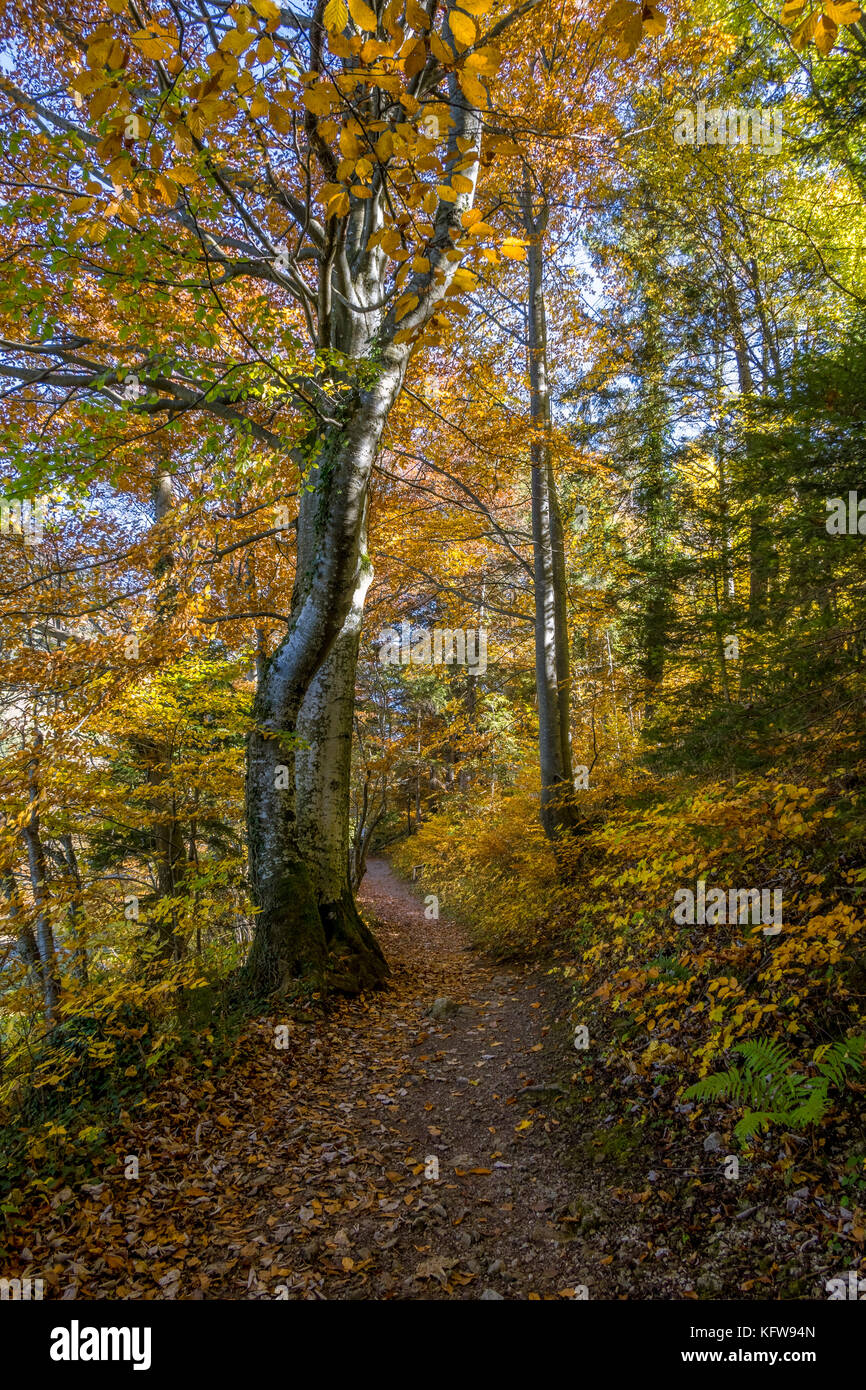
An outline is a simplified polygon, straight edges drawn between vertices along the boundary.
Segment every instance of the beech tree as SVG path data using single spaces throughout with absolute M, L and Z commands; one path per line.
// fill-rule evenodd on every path
M 15 189 L 7 210 L 2 377 L 49 396 L 60 412 L 87 396 L 103 431 L 119 411 L 140 421 L 142 434 L 193 414 L 219 421 L 248 449 L 259 447 L 274 459 L 275 507 L 293 474 L 301 481 L 295 584 L 284 637 L 261 663 L 248 750 L 247 790 L 250 876 L 259 913 L 249 975 L 256 987 L 272 987 L 301 972 L 323 977 L 330 956 L 339 957 L 335 978 L 370 982 L 385 969 L 379 953 L 344 902 L 311 869 L 299 841 L 294 770 L 299 713 L 311 683 L 348 619 L 357 592 L 369 474 L 413 349 L 436 340 L 452 303 L 477 280 L 471 265 L 523 252 L 518 239 L 500 239 L 472 206 L 480 162 L 494 157 L 503 135 L 483 132 L 489 84 L 504 56 L 498 44 L 538 0 L 487 17 L 494 0 L 469 0 L 465 7 L 331 0 L 307 14 L 272 3 L 142 6 L 110 0 L 108 6 L 4 7 L 4 31 L 15 65 L 3 84 Z M 91 297 L 70 294 L 85 283 Z

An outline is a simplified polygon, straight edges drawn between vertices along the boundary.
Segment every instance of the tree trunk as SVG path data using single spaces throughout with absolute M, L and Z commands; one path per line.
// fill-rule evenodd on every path
M 285 637 L 263 668 L 256 692 L 247 761 L 247 817 L 251 895 L 257 910 L 254 939 L 245 970 L 246 985 L 257 993 L 284 989 L 298 977 L 315 987 L 343 986 L 348 976 L 361 979 L 372 955 L 365 940 L 355 949 L 357 969 L 350 969 L 350 953 L 341 949 L 336 963 L 332 960 L 327 921 L 319 905 L 318 870 L 301 847 L 296 813 L 295 768 L 299 715 L 308 690 L 350 615 L 357 585 L 369 479 L 388 415 L 399 393 L 414 338 L 424 329 L 449 289 L 455 272 L 453 237 L 474 195 L 474 173 L 454 200 L 442 199 L 435 211 L 426 270 L 414 277 L 410 299 L 383 309 L 387 297 L 387 259 L 380 246 L 370 247 L 368 235 L 383 229 L 386 214 L 379 198 L 357 200 L 344 242 L 337 243 L 337 223 L 330 224 L 319 261 L 316 344 L 332 363 L 317 380 L 315 432 L 295 455 L 303 480 L 297 527 L 298 557 L 290 623 Z M 467 149 L 480 152 L 482 116 L 466 99 L 455 73 L 448 76 L 448 105 L 451 112 L 446 169 L 465 166 Z M 305 124 L 312 135 L 316 118 L 308 111 Z
M 295 783 L 298 845 L 308 868 L 313 893 L 324 930 L 328 951 L 329 987 L 347 993 L 378 985 L 389 972 L 382 951 L 357 911 L 350 879 L 350 836 L 349 817 L 355 684 L 364 602 L 374 572 L 366 553 L 366 536 L 363 532 L 351 608 L 329 653 L 310 684 L 298 715 L 297 731 L 302 744 L 295 756 Z
M 532 526 L 534 569 L 535 627 L 535 663 L 539 726 L 539 752 L 541 779 L 541 818 L 546 834 L 552 838 L 575 823 L 570 724 L 570 659 L 567 624 L 564 537 L 550 449 L 551 414 L 547 368 L 546 312 L 543 289 L 543 235 L 547 219 L 546 206 L 537 217 L 533 216 L 530 194 L 525 190 L 523 203 L 524 225 L 531 238 L 529 252 L 528 345 L 532 426 L 531 465 Z
M 78 862 L 71 834 L 66 833 L 58 837 L 64 859 L 68 870 L 70 883 L 70 899 L 67 911 L 73 956 L 73 970 L 80 984 L 85 987 L 88 985 L 88 968 L 86 944 L 83 938 L 82 927 L 82 898 L 83 890 Z
M 43 740 L 38 731 L 35 738 L 34 753 L 28 768 L 30 815 L 22 830 L 22 835 L 26 846 L 35 913 L 35 939 L 38 947 L 45 1019 L 50 1029 L 59 1021 L 61 985 L 50 914 L 51 909 L 46 859 L 42 842 L 38 806 L 39 795 L 38 766 Z
M 7 904 L 7 911 L 9 922 L 17 938 L 19 954 L 34 978 L 38 979 L 41 987 L 41 962 L 37 942 L 31 924 L 27 920 L 16 881 L 12 869 L 3 871 L 1 876 L 3 891 Z
M 319 900 L 318 870 L 301 847 L 296 813 L 295 772 L 299 717 L 307 691 L 350 615 L 358 586 L 368 483 L 387 415 L 403 381 L 407 352 L 391 345 L 384 349 L 378 377 L 372 389 L 355 391 L 343 429 L 332 428 L 319 437 L 317 456 L 308 471 L 299 511 L 297 574 L 289 633 L 264 666 L 254 702 L 254 729 L 249 738 L 247 765 L 247 810 L 250 884 L 257 911 L 254 938 L 244 975 L 249 988 L 258 993 L 285 989 L 300 976 L 315 987 L 343 988 L 351 974 L 348 953 L 340 949 L 338 965 L 329 960 L 331 947 Z M 373 953 L 366 939 L 357 950 L 357 979 L 366 978 Z

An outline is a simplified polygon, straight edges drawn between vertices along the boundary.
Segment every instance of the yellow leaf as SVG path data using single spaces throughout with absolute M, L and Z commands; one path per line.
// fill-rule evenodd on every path
M 78 213 L 84 211 L 90 207 L 93 201 L 92 197 L 86 196 L 80 196 L 73 199 L 68 206 L 71 213 Z
M 446 64 L 450 64 L 454 61 L 455 55 L 449 47 L 445 45 L 438 34 L 433 33 L 430 38 L 430 45 L 433 55 L 439 61 Z
M 814 40 L 816 46 L 822 54 L 827 55 L 832 49 L 838 36 L 838 27 L 826 14 L 821 16 L 815 31 Z
M 174 53 L 174 45 L 163 32 L 154 27 L 143 29 L 132 35 L 132 43 L 147 57 L 155 61 L 165 60 Z
M 813 14 L 809 14 L 801 23 L 795 31 L 792 37 L 792 45 L 796 50 L 800 50 L 804 48 L 812 38 L 817 24 L 817 16 Z
M 88 66 L 92 69 L 104 67 L 113 43 L 110 38 L 90 44 L 86 52 L 86 58 Z
M 333 33 L 341 33 L 348 24 L 348 11 L 346 0 L 329 0 L 325 7 L 323 18 L 326 28 Z
M 268 21 L 274 21 L 279 19 L 281 14 L 280 7 L 271 0 L 250 0 L 251 7 L 263 18 Z
M 443 202 L 456 202 L 457 192 L 452 186 L 440 184 L 436 189 L 436 193 Z
M 615 0 L 615 2 L 607 12 L 602 22 L 602 27 L 607 30 L 616 27 L 637 14 L 639 17 L 639 6 L 631 0 Z
M 500 247 L 501 254 L 510 259 L 521 261 L 526 260 L 526 248 L 524 244 L 515 238 L 506 238 Z
M 356 26 L 366 32 L 375 32 L 378 24 L 377 18 L 373 10 L 362 0 L 348 0 L 349 11 Z
M 259 40 L 256 51 L 256 56 L 259 63 L 267 63 L 273 59 L 275 50 L 272 39 L 266 35 Z
M 161 174 L 157 174 L 155 181 L 155 185 L 164 203 L 169 207 L 173 207 L 177 201 L 178 193 L 178 187 L 171 179 Z
M 464 67 L 472 72 L 490 77 L 495 74 L 502 60 L 501 50 L 492 45 L 486 45 L 466 56 Z
M 468 47 L 475 42 L 477 35 L 476 26 L 470 17 L 459 10 L 455 10 L 450 13 L 449 22 L 451 32 L 459 46 Z
M 862 13 L 858 5 L 851 0 L 840 0 L 840 3 L 836 3 L 832 0 L 825 0 L 824 9 L 825 15 L 837 25 L 848 25 L 857 23 L 862 18 Z
M 220 49 L 225 52 L 237 54 L 243 51 L 253 41 L 251 36 L 238 30 L 231 30 L 220 39 Z
M 482 83 L 468 73 L 458 72 L 458 81 L 461 88 L 468 101 L 474 106 L 480 109 L 487 109 L 487 93 Z
M 426 12 L 416 0 L 407 0 L 406 11 L 407 21 L 414 30 L 419 31 L 425 31 L 431 27 L 431 22 L 430 18 Z
M 307 90 L 304 94 L 303 101 L 308 110 L 317 115 L 326 115 L 330 111 L 331 103 L 331 98 L 328 92 L 323 86 L 319 85 Z
M 382 162 L 386 161 L 393 154 L 394 146 L 394 141 L 393 136 L 390 131 L 384 131 L 376 142 L 375 151 L 377 158 Z
M 639 11 L 620 28 L 620 40 L 616 50 L 617 56 L 627 59 L 632 57 L 640 42 L 643 30 L 641 15 Z
M 403 58 L 403 67 L 407 77 L 413 77 L 422 70 L 425 64 L 427 55 L 426 46 L 423 39 L 417 37 L 414 41 L 410 41 Z
M 177 165 L 172 167 L 167 171 L 169 175 L 174 182 L 183 186 L 188 186 L 196 182 L 199 177 L 198 171 L 186 165 Z
M 475 289 L 478 277 L 470 270 L 466 268 L 460 268 L 454 274 L 452 281 L 452 285 L 459 291 L 470 291 Z
M 120 92 L 112 86 L 108 86 L 95 93 L 89 103 L 89 111 L 92 119 L 99 119 L 117 100 Z
M 257 90 L 250 103 L 250 114 L 255 120 L 267 114 L 269 106 L 267 97 L 261 92 Z
M 345 158 L 353 161 L 359 158 L 364 148 L 363 144 L 356 133 L 345 127 L 340 133 L 339 142 L 340 149 Z
M 532 1127 L 532 1122 L 528 1119 L 523 1119 L 515 1128 L 515 1132 L 519 1132 L 524 1131 Z
M 644 13 L 643 20 L 643 28 L 644 32 L 652 36 L 658 36 L 665 32 L 667 21 L 666 16 L 655 11 L 647 6 Z
M 408 294 L 402 296 L 397 302 L 395 316 L 395 321 L 399 322 L 407 314 L 419 304 L 419 298 L 417 294 Z
M 349 199 L 348 194 L 344 189 L 338 193 L 333 195 L 327 202 L 326 218 L 328 219 L 333 216 L 340 217 L 345 215 L 349 209 Z
M 492 7 L 493 0 L 461 0 L 461 8 L 473 15 L 481 15 L 489 12 Z
M 390 255 L 397 250 L 401 249 L 402 245 L 400 234 L 396 229 L 392 228 L 386 231 L 381 237 L 380 244 L 383 250 Z

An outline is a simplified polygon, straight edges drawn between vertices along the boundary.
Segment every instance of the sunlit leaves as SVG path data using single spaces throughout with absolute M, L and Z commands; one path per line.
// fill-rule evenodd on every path
M 838 26 L 854 24 L 860 21 L 862 14 L 859 6 L 851 0 L 842 0 L 842 3 L 834 3 L 834 0 L 825 0 L 824 12 L 830 20 Z
M 477 35 L 475 24 L 470 17 L 459 10 L 452 10 L 449 17 L 449 23 L 452 34 L 460 47 L 467 47 L 475 42 Z
M 359 30 L 373 34 L 377 30 L 378 21 L 375 12 L 362 0 L 348 0 L 348 6 L 352 19 Z
M 520 261 L 525 260 L 527 255 L 525 242 L 515 237 L 507 237 L 501 244 L 499 248 L 502 255 L 509 259 Z
M 616 39 L 616 56 L 622 59 L 630 59 L 634 54 L 644 34 L 655 36 L 664 32 L 666 25 L 666 18 L 654 5 L 637 3 L 632 0 L 614 0 L 614 3 L 606 13 L 602 22 L 602 28 Z
M 155 61 L 161 61 L 169 58 L 175 53 L 175 40 L 169 31 L 156 24 L 151 24 L 146 28 L 138 31 L 131 36 L 131 40 L 144 56 Z
M 826 0 L 819 9 L 807 9 L 807 0 L 785 0 L 781 13 L 782 22 L 787 25 L 796 25 L 791 41 L 793 48 L 800 51 L 812 44 L 824 55 L 829 54 L 836 44 L 841 27 L 858 23 L 862 16 L 861 8 L 851 0 Z
M 323 16 L 325 27 L 333 34 L 342 32 L 348 23 L 348 11 L 346 0 L 328 0 Z
M 480 81 L 469 72 L 462 70 L 458 72 L 458 82 L 463 92 L 469 101 L 480 109 L 486 109 L 488 102 L 486 89 Z

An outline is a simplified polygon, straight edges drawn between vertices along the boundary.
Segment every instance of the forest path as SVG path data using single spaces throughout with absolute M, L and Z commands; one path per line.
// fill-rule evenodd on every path
M 20 1264 L 45 1277 L 47 1298 L 270 1298 L 383 1299 L 572 1298 L 574 1285 L 587 1282 L 577 1232 L 580 1210 L 551 1094 L 521 1091 L 548 1079 L 558 1045 L 560 1066 L 568 1037 L 553 1025 L 553 988 L 543 972 L 498 966 L 468 949 L 462 932 L 446 918 L 428 920 L 423 901 L 380 860 L 372 860 L 360 895 L 392 966 L 391 988 L 359 999 L 339 1002 L 331 1012 L 287 1015 L 288 1047 L 278 1047 L 279 1016 L 258 1020 L 243 1034 L 234 1063 L 210 1075 L 189 1064 L 154 1090 L 151 1114 L 130 1116 L 114 1149 L 119 1161 L 101 1180 L 54 1195 L 28 1230 Z M 460 1008 L 444 1018 L 428 1017 L 429 1006 L 444 995 Z M 127 1154 L 138 1158 L 138 1178 L 122 1176 Z

